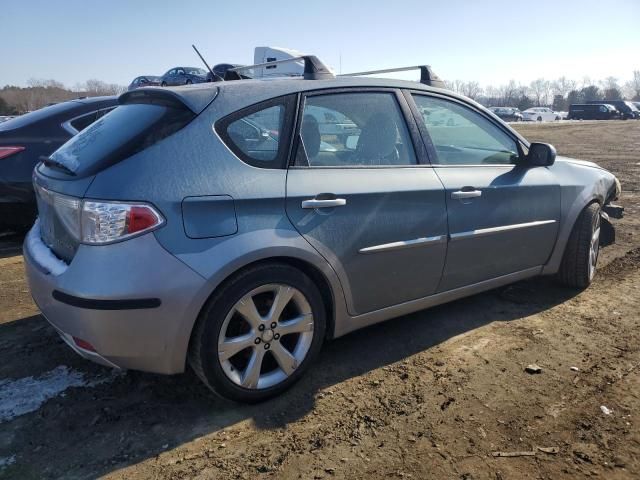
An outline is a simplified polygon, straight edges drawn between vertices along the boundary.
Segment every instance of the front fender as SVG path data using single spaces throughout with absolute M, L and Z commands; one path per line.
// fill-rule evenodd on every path
M 571 165 L 564 165 L 565 171 L 559 172 L 561 188 L 561 224 L 556 244 L 548 261 L 543 270 L 542 274 L 547 275 L 558 273 L 569 237 L 579 215 L 587 205 L 597 201 L 602 206 L 608 197 L 611 186 L 615 181 L 615 177 L 605 170 L 585 166 Z

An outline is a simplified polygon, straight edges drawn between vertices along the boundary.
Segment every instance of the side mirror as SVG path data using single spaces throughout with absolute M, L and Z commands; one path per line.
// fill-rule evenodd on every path
M 552 145 L 544 143 L 532 143 L 530 145 L 528 154 L 526 157 L 526 165 L 534 167 L 537 166 L 551 166 L 555 162 L 556 154 L 556 149 Z

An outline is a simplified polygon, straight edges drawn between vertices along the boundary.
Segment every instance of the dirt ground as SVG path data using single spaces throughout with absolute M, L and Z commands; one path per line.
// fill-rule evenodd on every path
M 550 278 L 534 279 L 377 325 L 326 344 L 318 361 L 303 381 L 279 398 L 256 406 L 243 406 L 219 400 L 203 388 L 192 373 L 171 377 L 129 372 L 117 376 L 76 356 L 57 336 L 32 304 L 24 278 L 18 238 L 0 240 L 0 479 L 72 478 L 153 479 L 359 478 L 476 479 L 640 478 L 640 121 L 527 125 L 516 126 L 529 139 L 554 143 L 560 154 L 597 161 L 621 178 L 626 218 L 617 222 L 617 243 L 603 251 L 595 284 L 583 292 L 558 287 Z M 28 414 L 3 413 L 2 407 L 14 400 L 20 384 L 26 391 L 63 373 L 74 380 L 68 389 L 51 395 Z M 539 375 L 525 373 L 525 367 L 534 362 L 543 368 Z M 495 452 L 517 455 L 503 457 Z

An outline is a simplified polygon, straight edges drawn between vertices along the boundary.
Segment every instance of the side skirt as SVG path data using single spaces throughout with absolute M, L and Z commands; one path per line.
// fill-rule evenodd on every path
M 469 296 L 542 274 L 543 265 L 527 269 L 462 287 L 407 302 L 360 315 L 340 320 L 336 319 L 335 338 L 339 337 L 355 330 L 362 328 L 393 318 L 404 315 Z

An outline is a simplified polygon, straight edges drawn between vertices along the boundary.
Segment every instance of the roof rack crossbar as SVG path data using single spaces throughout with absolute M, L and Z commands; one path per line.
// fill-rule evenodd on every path
M 251 77 L 243 76 L 240 72 L 242 71 L 264 67 L 274 66 L 280 64 L 295 62 L 304 61 L 304 70 L 303 77 L 307 80 L 318 80 L 322 79 L 335 78 L 334 74 L 314 55 L 304 55 L 302 56 L 251 65 L 237 67 L 227 70 L 225 76 L 225 80 L 237 80 Z
M 378 74 L 399 72 L 416 70 L 420 70 L 420 83 L 437 88 L 446 88 L 444 81 L 442 80 L 434 73 L 429 65 L 417 65 L 419 66 L 414 66 L 394 68 L 350 73 L 338 75 L 339 76 L 361 76 Z

